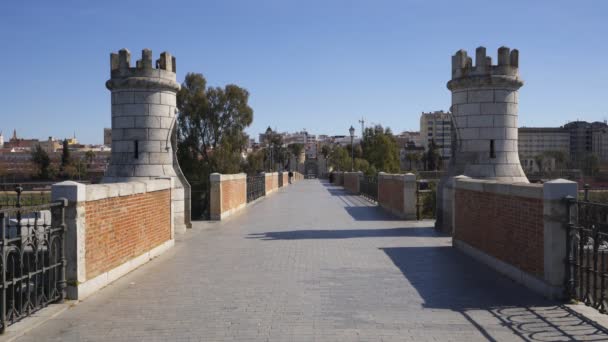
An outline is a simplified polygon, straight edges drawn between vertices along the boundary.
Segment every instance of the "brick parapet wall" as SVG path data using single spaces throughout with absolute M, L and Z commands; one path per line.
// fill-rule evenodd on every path
M 542 278 L 544 274 L 544 256 L 543 243 L 544 239 L 543 222 L 543 203 L 542 194 L 539 198 L 517 196 L 510 194 L 501 194 L 496 192 L 467 190 L 457 188 L 455 192 L 455 230 L 454 239 L 460 240 L 481 251 L 537 277 Z
M 268 173 L 265 173 L 265 187 L 266 195 L 270 194 L 274 192 L 278 189 L 278 172 L 272 172 Z
M 564 198 L 568 196 L 577 196 L 577 183 L 560 179 L 547 182 L 543 184 L 510 183 L 473 179 L 463 176 L 458 176 L 454 178 L 453 206 L 454 246 L 511 278 L 548 297 L 557 298 L 563 294 L 565 270 L 563 262 L 566 257 L 566 239 L 565 228 L 568 222 L 568 210 Z
M 109 271 L 147 252 L 171 239 L 171 190 L 163 190 L 132 195 L 115 197 L 85 202 L 85 209 L 86 235 L 85 242 L 86 246 L 85 259 L 86 279 L 92 279 L 101 274 Z
M 210 189 L 210 215 L 212 220 L 220 220 L 232 214 L 242 208 L 247 204 L 247 187 L 246 174 L 243 173 L 239 174 L 226 175 L 214 173 L 210 177 L 211 188 Z
M 67 198 L 66 223 L 67 227 L 66 242 L 68 297 L 72 299 L 82 299 L 151 259 L 173 245 L 174 241 L 173 206 L 171 199 L 173 183 L 172 179 L 159 179 L 119 183 L 88 185 L 68 181 L 53 185 L 52 198 Z
M 401 218 L 408 219 L 416 219 L 416 177 L 412 174 L 393 174 L 379 173 L 378 178 L 378 205 L 393 214 Z
M 359 194 L 360 190 L 359 187 L 360 183 L 360 179 L 363 175 L 363 173 L 361 172 L 345 172 L 343 178 L 344 188 L 350 192 L 355 194 Z
M 243 173 L 239 174 L 232 174 L 228 175 L 224 174 L 215 173 L 210 176 L 211 189 L 210 190 L 210 211 L 212 220 L 222 220 L 244 208 L 247 206 L 247 175 Z M 264 173 L 265 191 L 264 195 L 268 195 L 278 190 L 279 180 L 280 176 L 278 172 Z M 283 188 L 289 185 L 287 172 L 283 172 Z M 302 175 L 294 172 L 292 182 L 302 178 Z

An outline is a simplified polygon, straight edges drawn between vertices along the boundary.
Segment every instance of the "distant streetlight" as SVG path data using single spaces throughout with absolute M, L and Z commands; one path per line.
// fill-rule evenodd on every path
M 354 150 L 353 145 L 355 129 L 351 124 L 349 131 L 351 139 L 351 172 L 355 171 L 354 170 Z

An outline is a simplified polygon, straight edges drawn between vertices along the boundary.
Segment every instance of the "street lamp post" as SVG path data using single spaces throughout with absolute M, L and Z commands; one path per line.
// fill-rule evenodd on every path
M 355 171 L 354 170 L 354 150 L 353 145 L 355 129 L 351 124 L 349 131 L 351 139 L 351 172 Z

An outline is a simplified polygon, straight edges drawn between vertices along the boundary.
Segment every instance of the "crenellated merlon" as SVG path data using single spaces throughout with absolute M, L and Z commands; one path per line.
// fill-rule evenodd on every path
M 176 81 L 176 58 L 167 52 L 162 52 L 153 65 L 152 52 L 150 49 L 143 49 L 141 59 L 137 60 L 134 67 L 131 67 L 131 52 L 127 49 L 122 49 L 115 53 L 111 53 L 111 78 L 106 83 L 106 87 L 110 90 L 137 89 L 164 89 L 172 91 L 179 91 L 180 85 Z
M 117 53 L 111 53 L 111 70 L 113 73 L 119 71 L 126 74 L 130 71 L 141 70 L 159 69 L 175 73 L 176 71 L 176 64 L 175 57 L 171 56 L 171 54 L 167 52 L 162 52 L 154 65 L 152 63 L 152 51 L 149 49 L 143 49 L 141 59 L 136 61 L 135 68 L 131 68 L 131 52 L 127 49 L 122 49 Z
M 509 48 L 503 46 L 498 49 L 498 64 L 492 66 L 492 58 L 486 55 L 486 47 L 477 47 L 475 55 L 475 65 L 473 66 L 472 58 L 468 56 L 466 50 L 458 50 L 452 57 L 452 79 L 454 79 L 471 76 L 496 75 L 511 76 L 518 77 L 519 53 L 517 49 L 510 50 Z
M 486 55 L 486 47 L 477 47 L 475 54 L 475 63 L 473 66 L 473 59 L 467 55 L 466 50 L 458 50 L 452 57 L 452 79 L 447 83 L 450 90 L 462 87 L 472 87 L 476 86 L 480 87 L 502 85 L 512 88 L 518 88 L 523 85 L 523 81 L 519 77 L 519 53 L 517 49 L 512 50 L 505 46 L 498 48 L 498 63 L 493 66 L 491 57 Z

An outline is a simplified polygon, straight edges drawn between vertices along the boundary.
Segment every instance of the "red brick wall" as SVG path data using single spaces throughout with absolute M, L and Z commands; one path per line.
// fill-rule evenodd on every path
M 404 204 L 404 185 L 402 180 L 380 177 L 378 179 L 378 204 L 383 207 L 391 210 L 398 213 L 403 212 Z
M 221 197 L 222 205 L 221 207 L 222 213 L 232 209 L 238 208 L 240 206 L 247 203 L 247 191 L 246 178 L 242 178 L 240 179 L 226 180 L 221 182 Z
M 349 191 L 355 193 L 357 193 L 359 189 L 359 174 L 357 173 L 345 173 L 344 176 L 344 188 Z
M 460 240 L 502 261 L 512 265 L 526 272 L 540 277 L 544 276 L 543 211 L 543 199 L 530 198 L 467 190 L 456 189 L 455 196 L 455 232 L 454 239 Z
M 108 271 L 154 248 L 171 239 L 171 193 L 169 189 L 165 190 L 120 197 L 114 197 L 95 201 L 85 202 L 86 234 L 85 238 L 86 250 L 86 275 L 88 280 L 100 274 Z
M 278 187 L 278 174 L 273 174 L 269 176 L 266 176 L 265 180 L 265 184 L 266 190 L 265 188 L 266 193 L 269 193 L 271 190 L 279 188 Z

